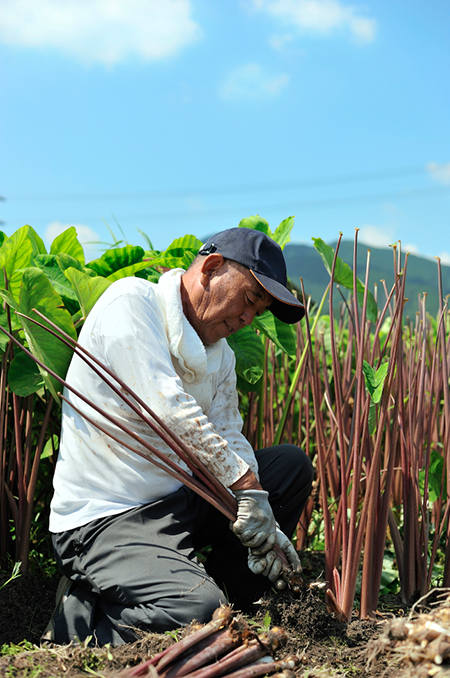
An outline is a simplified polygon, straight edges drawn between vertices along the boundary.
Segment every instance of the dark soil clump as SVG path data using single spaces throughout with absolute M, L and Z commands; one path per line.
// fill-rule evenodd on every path
M 55 603 L 55 597 L 59 576 L 50 578 L 38 570 L 20 576 L 7 584 L 0 592 L 0 646 L 10 643 L 17 644 L 25 639 L 33 644 L 38 644 L 41 636 L 52 614 Z M 0 587 L 10 576 L 0 571 Z
M 262 604 L 262 609 L 269 614 L 273 625 L 280 626 L 289 633 L 301 634 L 310 639 L 321 640 L 332 637 L 339 638 L 345 637 L 346 631 L 346 625 L 340 622 L 331 614 L 327 611 L 324 602 L 318 597 L 309 592 L 299 598 L 288 591 L 284 591 L 275 597 Z
M 272 624 L 283 628 L 288 633 L 287 652 L 296 654 L 300 657 L 305 674 L 310 678 L 316 676 L 342 676 L 357 673 L 374 677 L 383 675 L 387 678 L 389 674 L 383 658 L 379 660 L 383 670 L 375 661 L 370 669 L 367 665 L 366 649 L 368 642 L 379 636 L 380 629 L 376 622 L 355 620 L 348 624 L 339 621 L 329 613 L 323 600 L 308 589 L 301 597 L 286 591 L 271 599 L 261 601 L 260 609 L 256 616 L 257 620 L 265 620 L 268 614 Z

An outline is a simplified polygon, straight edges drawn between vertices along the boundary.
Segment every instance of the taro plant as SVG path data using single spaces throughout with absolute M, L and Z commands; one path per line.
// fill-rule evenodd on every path
M 367 257 L 365 282 L 356 279 L 357 240 L 355 236 L 353 270 L 338 257 L 339 241 L 335 252 L 320 239 L 314 239 L 314 244 L 330 274 L 329 315 L 323 315 L 323 301 L 315 307 L 309 303 L 306 321 L 297 325 L 293 346 L 285 342 L 284 349 L 266 333 L 264 339 L 264 371 L 260 388 L 247 394 L 245 402 L 245 431 L 253 445 L 284 441 L 301 445 L 315 462 L 316 474 L 313 495 L 302 516 L 297 532 L 297 547 L 308 544 L 308 530 L 317 528 L 317 519 L 313 515 L 314 505 L 319 505 L 322 518 L 326 563 L 327 597 L 329 605 L 342 619 L 349 619 L 353 610 L 358 580 L 362 578 L 359 611 L 363 618 L 375 612 L 382 579 L 386 539 L 391 540 L 403 598 L 406 603 L 416 593 L 425 593 L 430 587 L 433 570 L 443 540 L 448 544 L 449 505 L 447 500 L 448 438 L 449 433 L 448 394 L 449 316 L 443 300 L 440 278 L 441 312 L 436 322 L 425 313 L 425 295 L 415 325 L 404 322 L 403 307 L 406 296 L 407 256 L 401 266 L 400 246 L 393 246 L 393 285 L 389 292 L 383 280 L 384 298 L 368 289 L 370 251 Z M 343 288 L 349 291 L 350 299 L 343 298 L 337 317 L 334 295 Z M 447 545 L 443 581 L 450 569 Z
M 376 609 L 382 574 L 384 551 L 388 524 L 394 545 L 403 598 L 407 602 L 413 594 L 428 590 L 439 540 L 448 522 L 444 468 L 449 468 L 446 453 L 442 454 L 442 478 L 434 506 L 430 505 L 428 490 L 430 450 L 438 454 L 446 449 L 450 422 L 444 392 L 448 392 L 448 341 L 443 333 L 445 310 L 443 304 L 437 331 L 429 334 L 430 323 L 423 312 L 414 336 L 403 322 L 407 260 L 400 269 L 399 254 L 394 246 L 394 284 L 390 292 L 385 288 L 386 299 L 383 307 L 375 314 L 369 314 L 370 298 L 367 286 L 370 258 L 368 253 L 365 284 L 362 290 L 353 276 L 353 301 L 344 305 L 340 318 L 336 321 L 333 308 L 333 284 L 330 290 L 330 321 L 321 335 L 316 333 L 314 348 L 311 340 L 308 366 L 317 440 L 316 466 L 318 470 L 320 502 L 324 522 L 327 592 L 330 607 L 343 619 L 350 619 L 361 562 L 362 571 L 360 617 L 372 616 Z M 339 241 L 330 267 L 331 283 L 335 283 L 335 273 L 343 270 L 338 255 Z M 395 517 L 393 500 L 396 490 L 402 505 L 401 526 Z M 435 523 L 434 538 L 430 541 L 430 519 L 432 515 Z M 356 268 L 357 237 L 355 238 L 354 272 Z M 418 482 L 423 473 L 423 496 Z

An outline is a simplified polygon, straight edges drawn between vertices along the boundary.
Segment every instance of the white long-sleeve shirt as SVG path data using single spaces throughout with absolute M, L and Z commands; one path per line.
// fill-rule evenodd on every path
M 257 465 L 252 448 L 241 432 L 242 421 L 238 408 L 234 353 L 224 339 L 205 347 L 183 313 L 180 292 L 181 268 L 164 273 L 157 284 L 131 277 L 116 281 L 103 294 L 86 319 L 79 339 L 80 343 L 135 391 L 201 459 L 214 475 L 228 488 L 250 468 L 257 476 Z M 181 483 L 162 470 L 112 440 L 64 403 L 60 449 L 54 477 L 54 495 L 51 505 L 50 532 L 60 532 L 75 528 L 98 518 L 119 513 L 139 505 L 155 501 L 178 489 Z M 179 457 L 78 357 L 74 355 L 66 378 L 67 382 L 103 409 L 120 420 L 154 446 L 167 454 L 180 465 Z M 78 408 L 122 440 L 127 440 L 126 435 L 66 389 L 65 395 Z

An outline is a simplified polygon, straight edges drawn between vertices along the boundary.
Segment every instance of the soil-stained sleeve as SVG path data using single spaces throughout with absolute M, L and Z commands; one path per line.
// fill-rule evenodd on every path
M 234 352 L 227 346 L 223 356 L 221 368 L 219 372 L 220 376 L 209 413 L 209 418 L 218 434 L 226 440 L 228 444 L 241 458 L 245 460 L 258 479 L 258 467 L 252 446 L 242 434 L 242 419 L 239 409 L 238 396 L 236 386 L 235 357 Z
M 97 320 L 91 339 L 108 366 L 160 416 L 167 424 L 199 457 L 217 478 L 227 487 L 237 481 L 249 468 L 248 463 L 233 451 L 223 436 L 230 427 L 220 422 L 222 434 L 218 432 L 193 398 L 185 391 L 182 381 L 174 369 L 164 326 L 164 318 L 152 293 L 145 296 L 141 294 L 126 294 L 126 301 L 118 297 L 105 307 Z M 228 380 L 224 386 L 225 391 L 232 385 Z M 218 416 L 216 421 L 224 422 L 223 416 Z M 131 424 L 135 415 L 130 414 Z M 122 404 L 120 410 L 125 411 Z

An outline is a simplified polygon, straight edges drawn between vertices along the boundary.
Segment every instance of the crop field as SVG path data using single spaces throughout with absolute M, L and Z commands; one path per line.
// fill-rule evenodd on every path
M 257 635 L 279 625 L 288 634 L 280 656 L 295 654 L 299 660 L 293 670 L 298 676 L 351 676 L 450 675 L 450 625 L 447 613 L 450 588 L 449 458 L 450 450 L 450 397 L 449 384 L 450 320 L 439 260 L 435 266 L 440 311 L 433 317 L 427 311 L 425 291 L 415 318 L 405 317 L 404 305 L 408 295 L 408 257 L 393 247 L 394 284 L 390 290 L 381 280 L 374 292 L 369 289 L 370 252 L 362 280 L 352 273 L 359 269 L 356 239 L 353 267 L 339 258 L 339 240 L 334 250 L 317 237 L 313 243 L 330 278 L 321 300 L 310 300 L 307 280 L 291 281 L 307 307 L 306 318 L 296 326 L 286 325 L 267 312 L 228 340 L 234 351 L 244 433 L 255 449 L 287 441 L 306 450 L 315 468 L 313 491 L 292 539 L 303 560 L 304 587 L 263 599 L 244 620 Z M 58 450 L 62 384 L 84 319 L 105 289 L 120 277 L 136 275 L 156 283 L 163 270 L 189 267 L 202 243 L 192 234 L 178 238 L 164 252 L 118 243 L 95 261 L 86 262 L 74 227 L 57 237 L 48 252 L 32 228 L 27 225 L 8 238 L 0 234 L 1 295 L 3 302 L 0 323 L 1 378 L 0 405 L 1 482 L 0 487 L 0 647 L 0 676 L 116 675 L 189 634 L 186 629 L 166 635 L 148 634 L 133 645 L 116 648 L 90 648 L 86 643 L 67 648 L 36 648 L 51 613 L 58 579 L 47 528 L 52 476 Z M 263 230 L 285 247 L 294 221 L 286 218 L 272 233 L 266 221 L 252 216 L 240 225 Z M 220 490 L 215 489 L 211 498 L 221 505 Z

